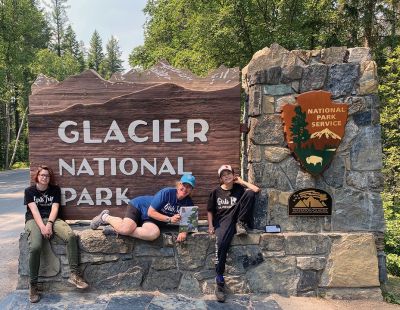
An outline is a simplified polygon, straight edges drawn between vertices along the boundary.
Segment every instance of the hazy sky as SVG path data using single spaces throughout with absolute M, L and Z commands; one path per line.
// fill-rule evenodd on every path
M 89 46 L 90 39 L 95 29 L 99 32 L 103 44 L 103 50 L 105 53 L 105 46 L 113 34 L 119 40 L 119 44 L 125 69 L 130 69 L 128 62 L 128 57 L 133 48 L 139 45 L 143 44 L 143 27 L 145 20 L 143 9 L 147 1 L 145 0 L 69 0 L 67 4 L 71 7 L 67 10 L 69 21 L 77 36 L 78 41 L 84 41 L 85 45 Z

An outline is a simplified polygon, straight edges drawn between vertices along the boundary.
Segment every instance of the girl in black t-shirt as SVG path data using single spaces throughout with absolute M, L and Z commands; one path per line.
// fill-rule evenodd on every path
M 71 275 L 67 281 L 82 289 L 89 286 L 80 275 L 78 264 L 78 247 L 77 238 L 67 223 L 58 218 L 58 212 L 60 207 L 61 197 L 60 187 L 54 184 L 54 175 L 51 169 L 46 166 L 40 166 L 37 170 L 34 177 L 35 184 L 25 189 L 25 195 L 24 202 L 27 206 L 27 211 L 25 217 L 25 230 L 28 234 L 29 248 L 30 289 L 29 296 L 30 302 L 34 303 L 39 301 L 40 297 L 37 286 L 39 273 L 40 261 L 43 240 L 52 238 L 54 234 L 67 243 L 67 251 Z
M 246 228 L 250 218 L 254 204 L 255 199 L 255 195 L 260 189 L 256 186 L 243 180 L 238 176 L 234 176 L 234 171 L 230 165 L 223 165 L 218 169 L 218 174 L 220 178 L 220 185 L 210 193 L 207 207 L 208 213 L 209 234 L 216 234 L 216 289 L 215 293 L 218 301 L 225 302 L 224 283 L 224 273 L 227 253 L 234 234 L 243 235 L 247 234 Z

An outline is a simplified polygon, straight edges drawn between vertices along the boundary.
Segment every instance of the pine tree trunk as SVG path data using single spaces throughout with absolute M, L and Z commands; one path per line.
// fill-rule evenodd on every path
M 4 167 L 8 167 L 9 165 L 8 159 L 9 157 L 9 153 L 10 135 L 10 131 L 11 127 L 10 120 L 10 103 L 8 102 L 6 102 L 6 132 L 5 151 L 5 163 Z
M 9 164 L 9 167 L 10 169 L 14 161 L 17 149 L 20 136 L 21 133 L 23 128 L 26 115 L 28 110 L 28 105 L 25 110 L 21 121 L 15 143 L 13 152 L 12 157 Z

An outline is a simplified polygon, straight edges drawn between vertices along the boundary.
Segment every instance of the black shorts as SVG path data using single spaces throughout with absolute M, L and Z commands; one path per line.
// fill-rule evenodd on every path
M 142 213 L 140 210 L 133 206 L 129 204 L 128 204 L 125 215 L 124 217 L 132 219 L 137 225 L 138 226 L 142 226 L 142 224 L 146 222 L 150 222 L 154 223 L 158 225 L 158 221 L 151 219 L 142 220 Z
M 126 210 L 125 217 L 128 218 L 132 219 L 137 225 L 138 226 L 140 226 L 142 223 L 142 219 L 141 221 L 142 216 L 141 215 L 141 211 L 135 207 L 131 205 L 128 205 Z

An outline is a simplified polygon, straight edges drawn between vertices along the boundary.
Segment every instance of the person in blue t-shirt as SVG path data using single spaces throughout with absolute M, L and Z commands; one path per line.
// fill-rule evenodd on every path
M 170 187 L 162 189 L 153 196 L 140 196 L 135 198 L 130 201 L 124 218 L 111 216 L 109 210 L 103 210 L 100 214 L 93 218 L 90 225 L 92 229 L 96 229 L 101 225 L 106 225 L 108 224 L 112 226 L 112 231 L 105 229 L 102 231 L 107 234 L 112 232 L 144 240 L 151 241 L 159 237 L 160 233 L 159 225 L 167 224 L 178 224 L 180 220 L 179 210 L 181 206 L 194 206 L 190 196 L 191 192 L 195 186 L 195 177 L 190 174 L 184 174 L 177 184 L 176 188 Z M 180 232 L 177 238 L 178 242 L 186 241 L 187 232 Z

